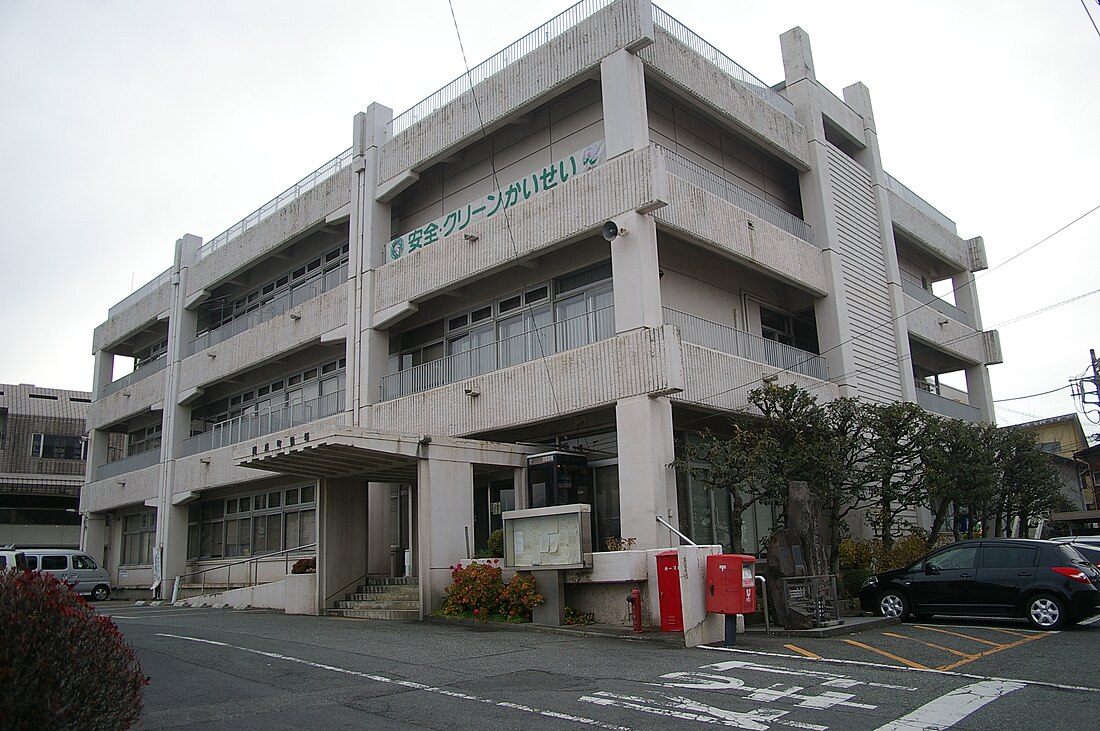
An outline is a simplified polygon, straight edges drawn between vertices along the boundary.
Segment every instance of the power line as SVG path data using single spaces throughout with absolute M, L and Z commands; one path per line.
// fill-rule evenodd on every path
M 1082 6 L 1090 20 L 1094 29 L 1100 37 L 1100 28 L 1097 27 L 1097 23 L 1090 13 L 1086 4 L 1085 0 L 1081 0 Z
M 992 403 L 1001 403 L 1027 399 L 1059 392 L 1071 387 L 1071 383 L 1051 390 L 1020 396 L 1001 399 L 995 399 Z

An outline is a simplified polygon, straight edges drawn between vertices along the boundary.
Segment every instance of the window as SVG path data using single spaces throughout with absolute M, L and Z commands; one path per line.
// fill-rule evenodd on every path
M 790 315 L 761 305 L 760 312 L 761 335 L 766 339 L 774 341 L 812 353 L 817 353 L 819 349 L 815 319 L 812 312 Z
M 315 489 L 312 485 L 281 490 L 268 491 L 192 505 L 189 511 L 189 530 L 188 559 L 244 557 L 276 552 L 316 543 L 316 524 Z
M 98 567 L 94 560 L 87 556 L 83 555 L 72 555 L 73 570 L 96 570 Z
M 961 546 L 948 549 L 926 561 L 928 565 L 936 569 L 946 570 L 972 569 L 976 567 L 978 548 L 975 546 Z
M 985 546 L 982 551 L 982 567 L 993 569 L 1013 569 L 1034 566 L 1037 555 L 1037 549 L 1029 546 L 1003 545 L 995 545 L 991 544 Z
M 82 460 L 86 458 L 86 441 L 82 436 L 62 435 L 52 435 L 40 433 L 32 434 L 31 456 L 40 458 L 51 459 Z
M 66 570 L 68 566 L 67 556 L 62 555 L 45 555 L 41 557 L 41 570 Z
M 146 511 L 141 513 L 125 516 L 123 521 L 122 565 L 151 565 L 153 561 L 153 547 L 155 539 L 156 511 Z

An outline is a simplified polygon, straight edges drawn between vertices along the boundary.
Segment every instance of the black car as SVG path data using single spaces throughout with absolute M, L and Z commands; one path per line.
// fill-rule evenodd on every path
M 1065 544 L 1072 547 L 1092 564 L 1100 568 L 1100 536 L 1077 536 L 1073 537 L 1052 538 L 1052 542 Z
M 903 619 L 911 614 L 919 619 L 938 614 L 1025 617 L 1035 628 L 1054 630 L 1094 614 L 1100 606 L 1100 572 L 1071 546 L 1042 540 L 1014 539 L 981 539 L 959 542 L 936 550 L 909 566 L 873 575 L 863 585 L 860 595 L 862 609 L 880 615 Z

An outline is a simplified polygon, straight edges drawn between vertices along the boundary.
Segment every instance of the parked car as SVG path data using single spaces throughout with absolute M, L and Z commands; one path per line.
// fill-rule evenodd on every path
M 1050 539 L 1054 542 L 1071 546 L 1089 561 L 1089 562 L 1100 569 L 1100 536 L 1073 536 Z
M 24 554 L 20 551 L 14 550 L 12 546 L 2 546 L 0 549 L 0 571 L 11 569 L 17 569 L 22 570 L 26 568 L 26 563 Z
M 20 548 L 25 558 L 27 568 L 51 573 L 60 580 L 73 585 L 74 590 L 82 594 L 90 595 L 93 600 L 100 601 L 107 599 L 111 591 L 110 575 L 106 569 L 99 566 L 95 560 L 81 551 L 70 549 L 38 548 Z
M 1037 629 L 1054 630 L 1094 614 L 1100 606 L 1100 572 L 1071 546 L 1044 540 L 1016 539 L 982 539 L 958 542 L 934 551 L 909 566 L 873 575 L 866 580 L 860 592 L 862 610 L 901 619 L 911 615 L 921 619 L 935 614 L 1024 617 Z

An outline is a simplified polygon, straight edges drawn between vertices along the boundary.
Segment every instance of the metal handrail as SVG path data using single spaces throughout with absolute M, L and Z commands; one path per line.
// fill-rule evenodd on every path
M 293 548 L 243 559 L 178 575 L 175 579 L 172 596 L 172 604 L 177 601 L 180 588 L 184 577 L 199 575 L 202 577 L 200 583 L 200 593 L 205 594 L 205 576 L 207 572 L 226 569 L 226 591 L 229 591 L 232 566 L 254 563 L 282 555 L 285 559 L 284 572 L 289 574 L 289 554 L 317 547 L 317 542 L 310 544 L 306 544 Z M 250 569 L 246 574 L 249 586 L 256 586 L 254 578 L 258 578 L 258 570 L 255 577 Z
M 689 538 L 658 515 L 659 516 L 655 516 L 657 522 L 662 524 L 678 536 L 690 546 L 696 546 L 698 545 Z

